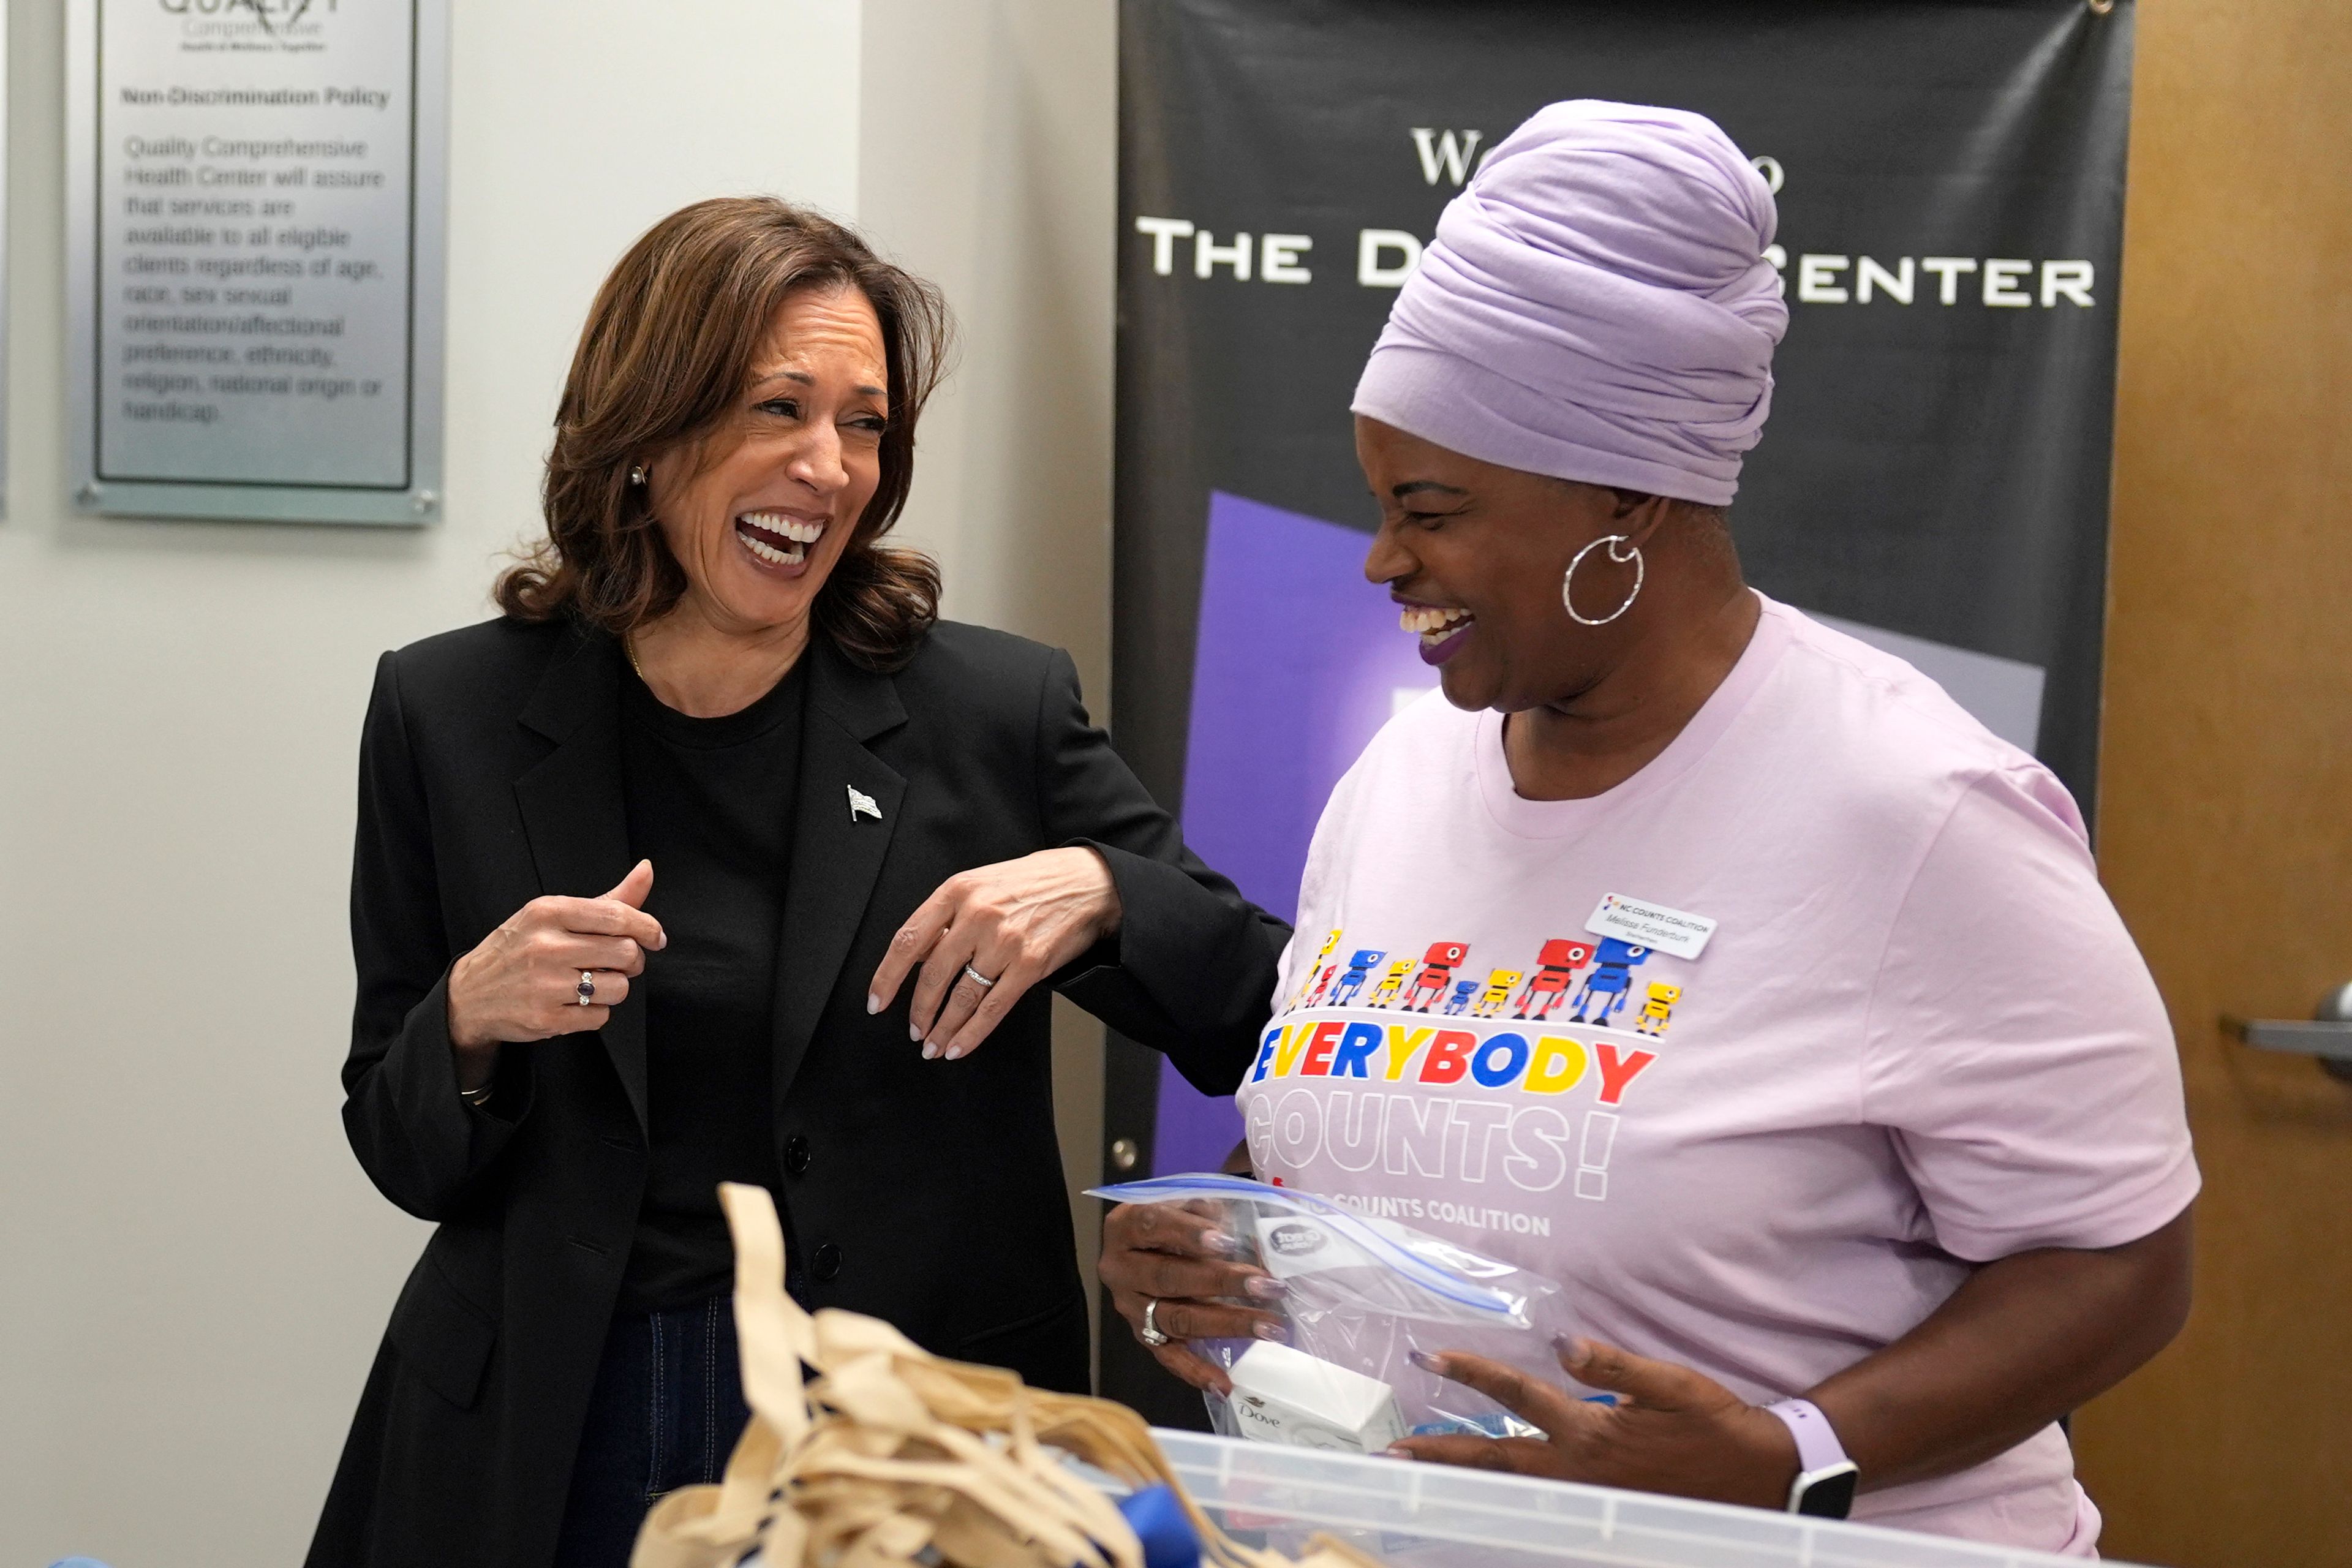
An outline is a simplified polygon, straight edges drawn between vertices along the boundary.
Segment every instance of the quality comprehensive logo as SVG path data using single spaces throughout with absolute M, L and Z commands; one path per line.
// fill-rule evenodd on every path
M 156 0 L 162 12 L 179 16 L 234 17 L 247 16 L 270 32 L 299 22 L 314 11 L 333 14 L 339 0 Z
M 161 13 L 180 22 L 188 37 L 225 40 L 274 40 L 315 41 L 321 18 L 336 16 L 341 0 L 155 0 Z

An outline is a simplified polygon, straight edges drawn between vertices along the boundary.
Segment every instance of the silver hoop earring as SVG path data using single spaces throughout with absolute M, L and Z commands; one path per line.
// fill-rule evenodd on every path
M 1580 625 L 1596 627 L 1610 624 L 1626 613 L 1641 592 L 1645 577 L 1645 563 L 1639 548 L 1629 544 L 1629 536 L 1613 534 L 1591 541 L 1575 554 L 1564 576 L 1561 595 L 1566 612 Z M 1608 546 L 1608 559 L 1616 564 L 1633 563 L 1636 569 L 1636 580 L 1622 603 L 1608 616 L 1596 619 L 1586 616 L 1577 610 L 1572 600 L 1573 581 L 1577 569 L 1591 550 L 1604 544 Z M 1620 554 L 1620 544 L 1626 544 L 1629 553 Z
M 635 465 L 629 471 L 628 481 L 632 486 L 644 487 L 647 482 L 647 472 L 642 465 Z

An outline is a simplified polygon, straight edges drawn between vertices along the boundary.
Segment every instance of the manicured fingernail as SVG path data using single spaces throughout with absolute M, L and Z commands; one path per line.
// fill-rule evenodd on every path
M 1289 1292 L 1286 1285 L 1278 1279 L 1264 1277 L 1254 1277 L 1247 1280 L 1245 1288 L 1248 1295 L 1261 1300 L 1276 1300 L 1286 1298 Z
M 1279 1342 L 1286 1338 L 1282 1324 L 1265 1321 L 1258 1321 L 1253 1324 L 1252 1332 L 1258 1340 Z
M 955 1047 L 947 1051 L 947 1059 L 951 1060 L 961 1059 L 969 1053 L 971 1047 Z
M 919 1025 L 910 1022 L 909 1028 L 910 1041 L 920 1042 L 923 1037 L 922 1032 Z
M 1569 1364 L 1580 1363 L 1586 1359 L 1587 1348 L 1583 1341 L 1564 1333 L 1553 1336 L 1550 1343 L 1557 1355 Z
M 869 1016 L 877 1014 L 882 1010 L 883 1005 L 877 994 L 869 992 L 866 999 L 866 1010 Z
M 939 1047 L 934 1043 L 926 1043 L 921 1053 L 924 1059 L 929 1060 L 936 1058 L 939 1053 Z
M 1412 1461 L 1414 1457 L 1412 1452 L 1401 1444 L 1395 1444 L 1382 1450 L 1382 1457 Z
M 1228 1256 L 1238 1256 L 1241 1251 L 1240 1246 L 1232 1236 L 1223 1231 L 1212 1229 L 1202 1233 L 1198 1241 L 1204 1251 Z
M 1440 1357 L 1416 1349 L 1408 1352 L 1408 1361 L 1417 1368 L 1434 1373 L 1442 1373 L 1442 1362 Z

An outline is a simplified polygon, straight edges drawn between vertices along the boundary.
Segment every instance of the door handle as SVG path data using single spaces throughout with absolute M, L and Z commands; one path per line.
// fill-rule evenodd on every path
M 2315 1057 L 2331 1075 L 2352 1082 L 2352 982 L 2323 996 L 2310 1021 L 2252 1019 L 2224 1014 L 2221 1020 L 2223 1030 L 2252 1047 Z

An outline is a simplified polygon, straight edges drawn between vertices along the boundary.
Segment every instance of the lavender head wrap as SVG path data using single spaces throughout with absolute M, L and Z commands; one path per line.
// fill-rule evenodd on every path
M 1771 354 L 1788 322 L 1779 274 L 1762 257 L 1777 228 L 1776 206 L 1765 182 L 1717 124 L 1689 111 L 1580 99 L 1545 107 L 1494 148 L 1462 193 L 1445 209 L 1419 268 L 1404 284 L 1357 387 L 1352 410 L 1475 458 L 1531 472 L 1721 505 L 1733 500 L 1744 453 L 1758 442 L 1769 406 Z

